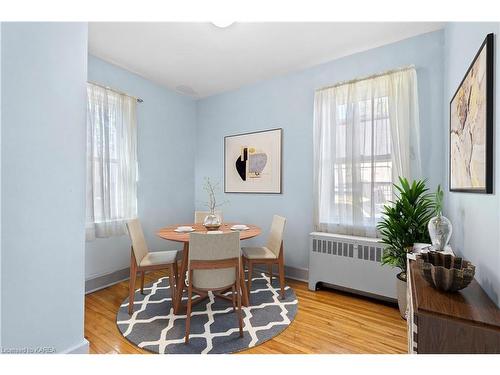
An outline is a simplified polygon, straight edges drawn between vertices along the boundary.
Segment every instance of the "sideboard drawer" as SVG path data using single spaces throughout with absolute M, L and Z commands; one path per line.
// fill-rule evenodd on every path
M 415 261 L 408 259 L 408 303 L 407 314 L 408 336 L 408 353 L 430 354 L 447 353 L 500 353 L 500 310 L 491 300 L 477 282 L 473 280 L 467 288 L 455 293 L 448 293 L 437 290 L 428 284 L 421 276 Z

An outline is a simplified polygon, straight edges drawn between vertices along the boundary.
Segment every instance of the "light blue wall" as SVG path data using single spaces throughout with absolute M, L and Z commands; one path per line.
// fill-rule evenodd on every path
M 53 347 L 59 352 L 83 343 L 84 305 L 84 284 L 85 164 L 86 113 L 85 107 L 87 68 L 87 23 L 2 23 L 1 107 L 1 214 L 2 230 L 1 237 L 2 259 L 1 266 L 2 348 L 22 348 Z
M 446 193 L 446 214 L 450 219 L 454 227 L 451 243 L 455 251 L 471 261 L 476 265 L 476 277 L 482 286 L 494 301 L 500 306 L 500 200 L 498 193 L 500 186 L 500 132 L 499 128 L 500 90 L 500 62 L 497 42 L 495 44 L 496 51 L 495 80 L 495 151 L 494 174 L 494 194 L 490 195 L 463 193 Z M 446 154 L 444 183 L 448 191 L 448 160 L 449 102 L 483 41 L 488 33 L 493 32 L 498 37 L 500 27 L 499 23 L 451 23 L 446 26 L 445 33 L 445 95 L 443 108 L 444 120 L 443 132 L 445 136 Z
M 313 179 L 312 140 L 313 108 L 314 91 L 323 86 L 346 80 L 412 64 L 416 66 L 419 85 L 419 92 L 423 175 L 428 177 L 430 186 L 434 187 L 441 182 L 444 169 L 442 161 L 445 155 L 443 145 L 444 140 L 442 111 L 443 95 L 443 31 L 418 36 L 396 43 L 346 57 L 303 71 L 269 80 L 234 91 L 200 100 L 198 104 L 196 174 L 195 194 L 197 207 L 201 208 L 205 195 L 202 189 L 203 177 L 208 176 L 223 183 L 223 136 L 278 127 L 283 128 L 283 195 L 242 194 L 224 194 L 231 204 L 223 208 L 225 219 L 257 224 L 268 229 L 273 214 L 281 214 L 288 218 L 285 239 L 287 265 L 299 268 L 308 268 L 308 235 L 312 230 L 312 183 Z
M 138 212 L 149 246 L 154 250 L 178 249 L 180 245 L 159 239 L 154 232 L 167 224 L 192 221 L 194 206 L 194 167 L 196 115 L 196 100 L 175 93 L 125 70 L 89 55 L 88 66 L 88 79 L 128 93 L 145 101 L 137 106 L 139 179 L 138 186 Z M 92 278 L 128 267 L 130 262 L 130 242 L 127 236 L 99 239 L 86 243 L 86 279 Z

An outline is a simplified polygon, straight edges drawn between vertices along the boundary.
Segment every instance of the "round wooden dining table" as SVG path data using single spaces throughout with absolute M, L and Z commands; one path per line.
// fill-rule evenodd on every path
M 192 226 L 196 233 L 206 233 L 208 232 L 202 224 L 190 223 L 192 224 L 178 224 L 169 226 L 158 230 L 156 234 L 163 239 L 183 243 L 183 249 L 182 260 L 178 277 L 179 285 L 177 285 L 173 299 L 173 306 L 175 314 L 183 313 L 185 310 L 185 305 L 182 304 L 182 298 L 186 282 L 186 274 L 188 262 L 189 246 L 189 234 L 194 232 L 176 232 L 175 229 L 181 226 Z M 239 231 L 241 240 L 246 240 L 257 236 L 261 234 L 261 230 L 258 226 L 246 224 L 250 229 Z M 240 272 L 241 277 L 240 284 L 242 299 L 242 303 L 245 307 L 249 305 L 249 298 L 245 280 L 244 272 Z M 233 232 L 230 228 L 237 223 L 225 223 L 217 230 L 224 232 L 224 233 Z

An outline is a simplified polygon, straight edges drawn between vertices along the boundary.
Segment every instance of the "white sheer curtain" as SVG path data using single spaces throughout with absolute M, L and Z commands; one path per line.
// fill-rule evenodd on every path
M 125 234 L 125 220 L 137 217 L 137 152 L 136 119 L 136 100 L 126 95 L 89 83 L 87 90 L 88 95 L 87 108 L 87 240 L 96 238 Z
M 318 90 L 315 95 L 314 112 L 314 230 L 343 234 L 376 237 L 376 223 L 380 220 L 382 206 L 392 198 L 392 183 L 397 181 L 398 175 L 413 179 L 420 176 L 418 97 L 416 72 L 414 68 L 407 68 L 374 77 L 346 83 L 329 88 Z

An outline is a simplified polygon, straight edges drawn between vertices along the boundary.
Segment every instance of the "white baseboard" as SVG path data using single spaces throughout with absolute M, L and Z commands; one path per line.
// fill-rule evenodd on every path
M 285 265 L 285 276 L 291 279 L 292 279 L 308 283 L 309 274 L 309 270 L 305 268 L 294 267 Z
M 84 338 L 80 343 L 63 351 L 62 353 L 65 354 L 88 354 L 89 352 L 89 341 Z
M 289 266 L 285 266 L 285 277 L 291 279 L 308 283 L 308 269 Z M 267 272 L 267 267 L 261 265 L 257 265 L 256 264 L 255 269 L 263 272 Z M 276 265 L 274 268 L 275 276 L 277 276 L 277 270 Z
M 125 268 L 103 275 L 88 279 L 85 282 L 85 294 L 91 293 L 96 291 L 129 279 L 129 272 L 130 274 L 129 268 Z

